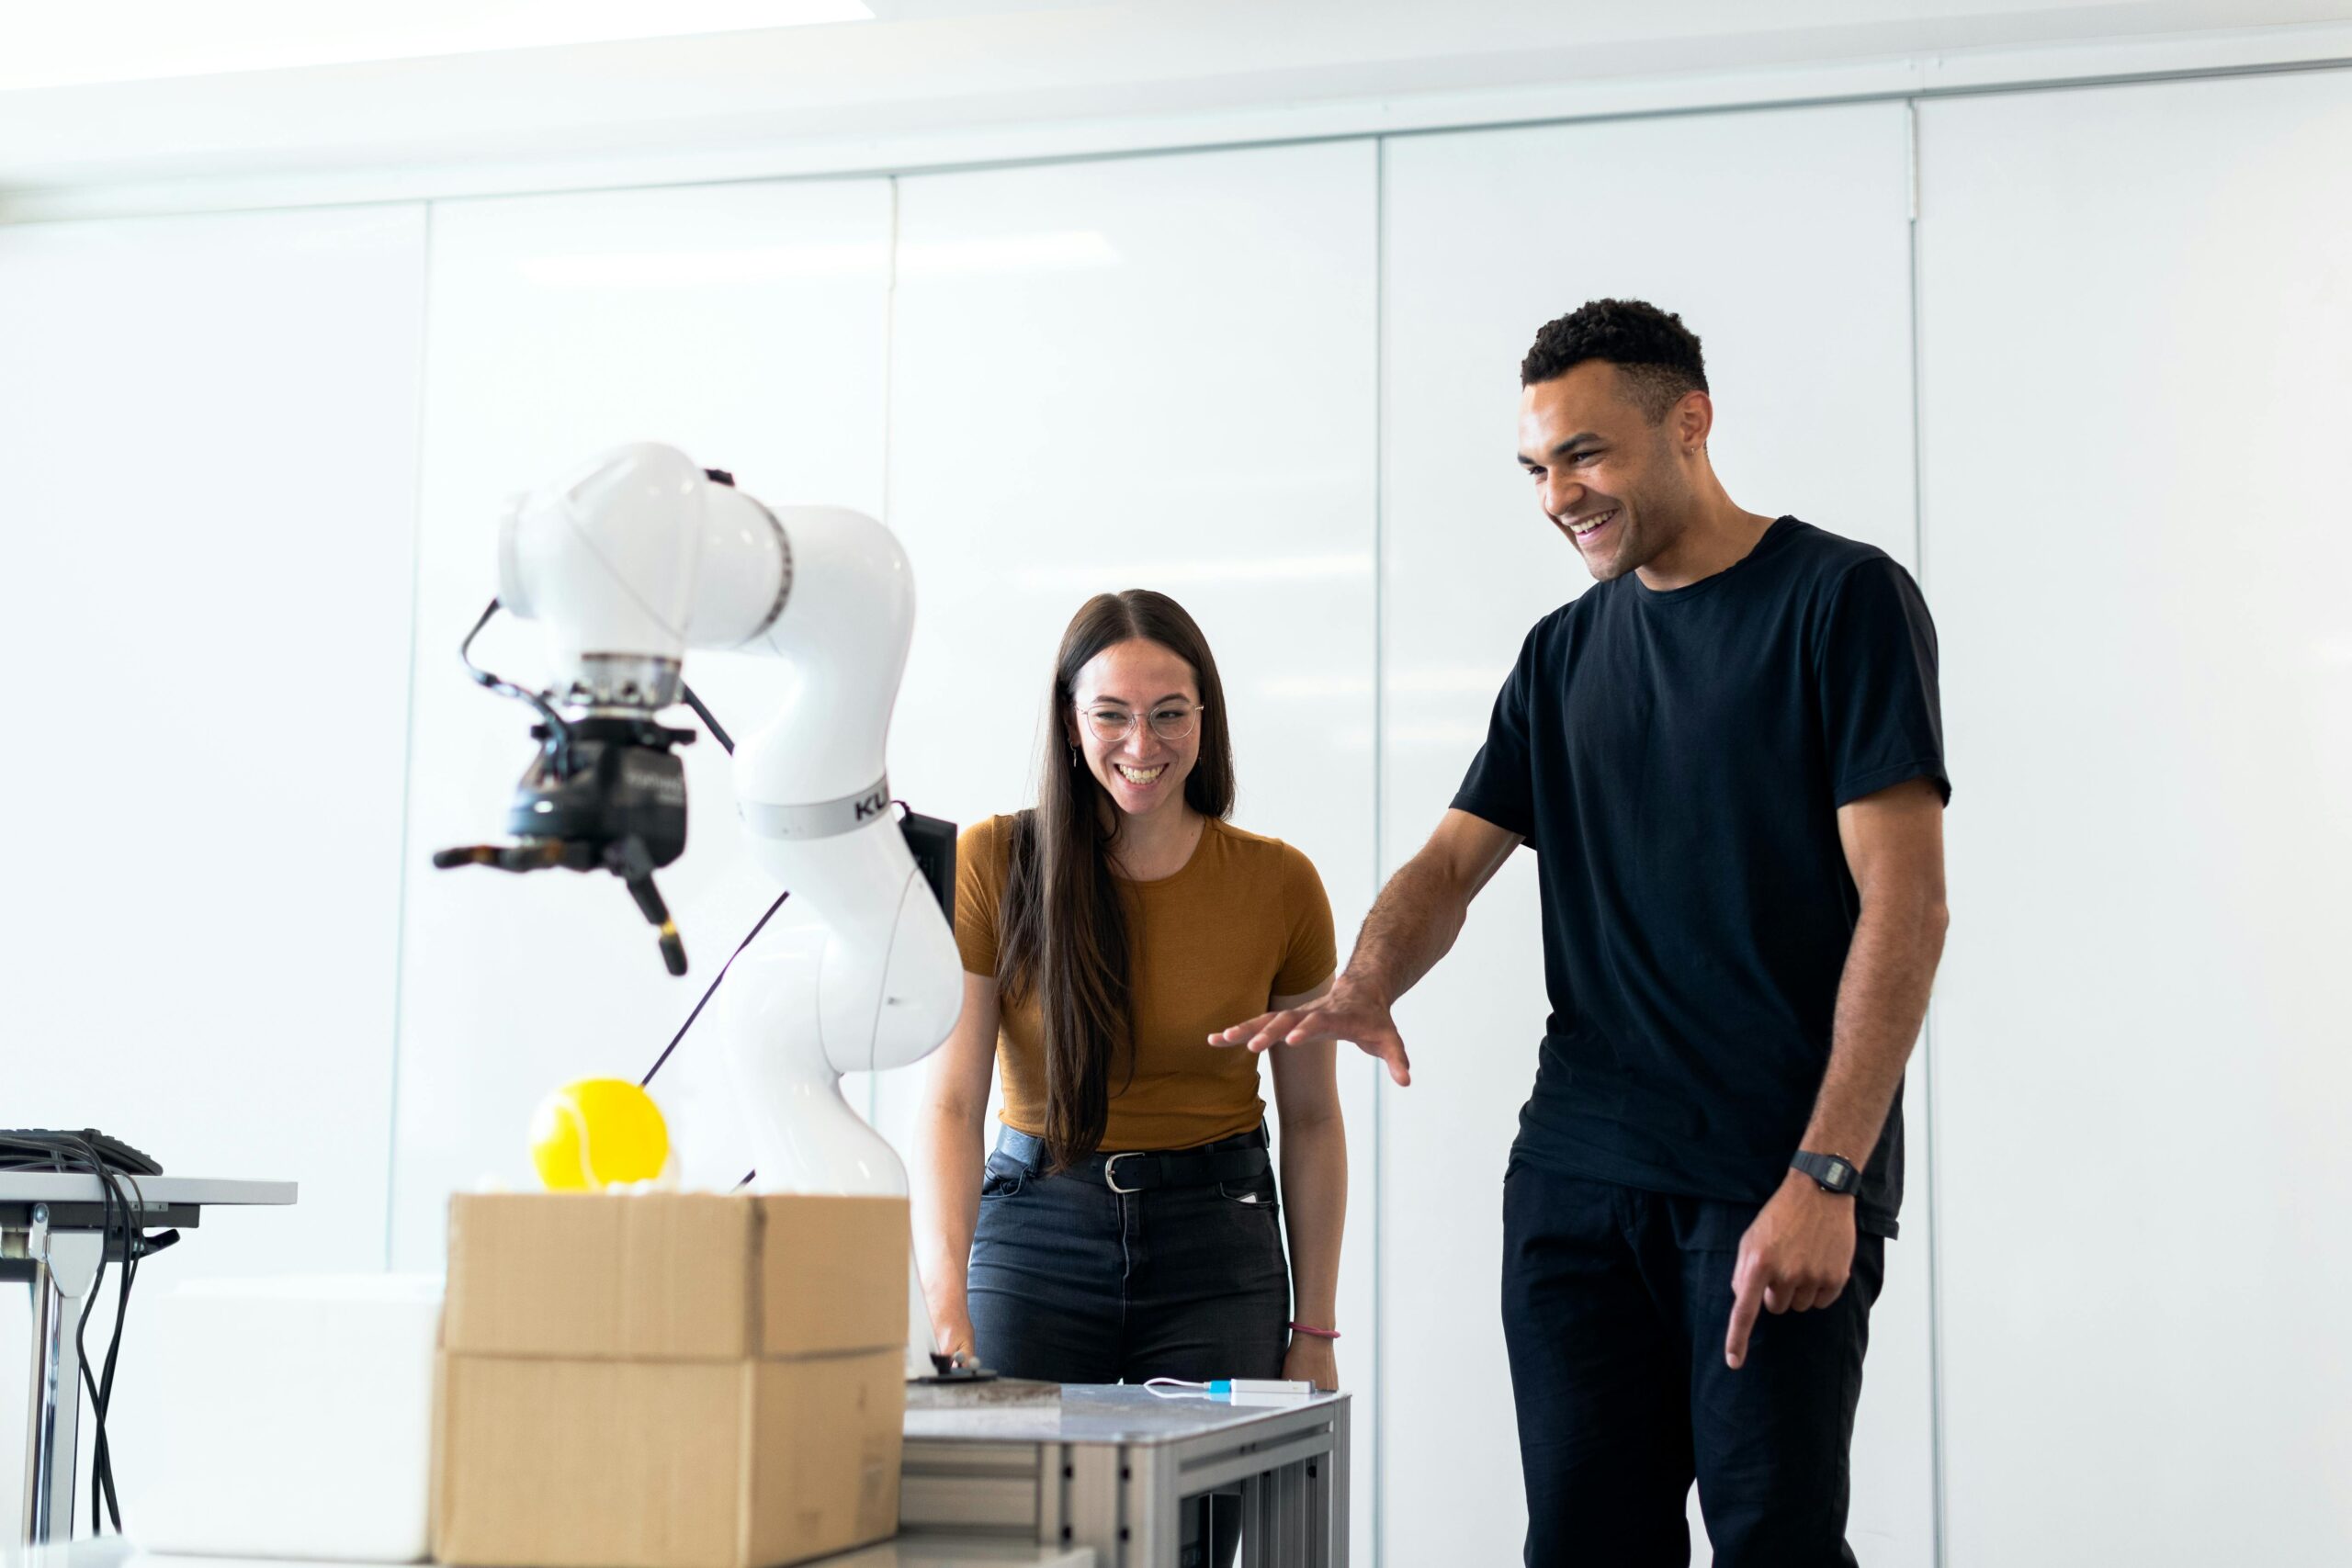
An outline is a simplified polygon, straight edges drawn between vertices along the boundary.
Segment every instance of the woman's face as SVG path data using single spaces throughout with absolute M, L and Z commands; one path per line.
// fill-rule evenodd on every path
M 1176 807 L 1182 799 L 1185 781 L 1197 761 L 1201 732 L 1196 676 L 1190 663 L 1164 645 L 1138 637 L 1109 646 L 1080 669 L 1073 687 L 1073 711 L 1065 716 L 1068 739 L 1078 747 L 1096 781 L 1123 813 L 1137 817 Z M 1154 715 L 1160 728 L 1183 730 L 1181 739 L 1167 739 L 1154 728 Z

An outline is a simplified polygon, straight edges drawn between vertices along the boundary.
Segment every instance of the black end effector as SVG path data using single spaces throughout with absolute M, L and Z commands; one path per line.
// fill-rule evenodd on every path
M 560 868 L 581 872 L 605 870 L 621 877 L 641 911 L 657 929 L 665 965 L 673 976 L 687 971 L 682 942 L 651 877 L 654 870 L 678 860 L 686 845 L 687 805 L 683 762 L 673 749 L 694 741 L 694 731 L 665 727 L 646 718 L 595 716 L 533 728 L 541 748 L 514 792 L 506 824 L 511 841 L 436 851 L 432 863 L 440 869 L 476 864 L 518 873 Z

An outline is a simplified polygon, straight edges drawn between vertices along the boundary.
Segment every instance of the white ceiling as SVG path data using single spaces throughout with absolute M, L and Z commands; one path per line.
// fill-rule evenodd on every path
M 2352 20 L 2352 0 L 861 0 L 875 19 L 714 32 L 831 0 L 0 0 L 0 191 L 453 163 L 629 156 L 794 141 L 974 131 L 1008 125 L 1102 120 L 1842 62 L 2059 43 L 2291 28 Z
M 0 6 L 0 90 L 221 74 L 596 42 L 713 34 L 875 18 L 865 0 L 669 0 L 659 7 L 635 0 L 404 0 L 403 4 L 321 5 L 315 0 L 96 0 L 65 6 L 13 0 Z

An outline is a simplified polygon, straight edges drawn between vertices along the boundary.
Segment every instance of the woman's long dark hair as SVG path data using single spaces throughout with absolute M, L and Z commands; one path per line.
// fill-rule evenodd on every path
M 1184 784 L 1185 803 L 1206 818 L 1224 819 L 1233 806 L 1234 778 L 1227 713 L 1217 668 L 1197 624 L 1175 601 L 1153 591 L 1134 589 L 1089 600 L 1069 624 L 1055 661 L 1037 805 L 1013 818 L 1001 906 L 997 982 L 1008 1006 L 1035 997 L 1041 1015 L 1046 1082 L 1046 1140 L 1053 1170 L 1066 1169 L 1098 1152 L 1106 1126 L 1114 1056 L 1125 1048 L 1131 1077 L 1133 1018 L 1128 913 L 1112 872 L 1109 852 L 1121 818 L 1067 737 L 1076 723 L 1074 686 L 1080 671 L 1104 649 L 1133 638 L 1157 642 L 1191 664 L 1201 701 L 1199 755 Z

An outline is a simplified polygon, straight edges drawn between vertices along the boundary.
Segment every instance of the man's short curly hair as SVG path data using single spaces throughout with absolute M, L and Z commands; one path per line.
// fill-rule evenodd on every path
M 1679 316 L 1641 300 L 1595 299 L 1542 327 L 1521 365 L 1522 387 L 1556 378 L 1588 359 L 1616 364 L 1650 423 L 1657 424 L 1687 392 L 1708 390 L 1700 339 L 1683 324 Z

